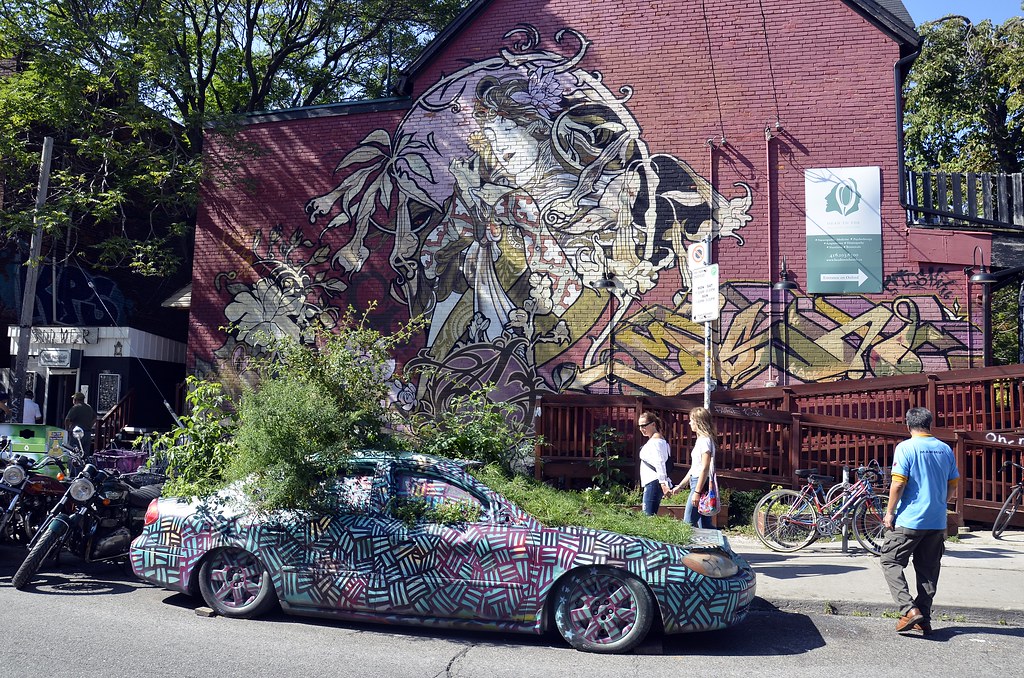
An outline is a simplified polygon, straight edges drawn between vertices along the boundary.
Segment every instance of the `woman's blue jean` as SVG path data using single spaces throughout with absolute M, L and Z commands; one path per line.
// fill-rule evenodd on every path
M 692 501 L 692 497 L 696 487 L 699 478 L 690 478 L 690 496 L 688 497 L 684 513 L 684 521 L 697 528 L 712 529 L 712 517 L 701 515 Z
M 660 483 L 657 479 L 644 486 L 643 499 L 643 510 L 646 515 L 656 515 L 660 506 L 661 500 L 664 494 Z

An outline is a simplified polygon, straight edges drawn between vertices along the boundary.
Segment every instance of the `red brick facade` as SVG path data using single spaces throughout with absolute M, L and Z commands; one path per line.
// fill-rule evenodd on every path
M 504 395 L 528 409 L 537 393 L 567 390 L 675 395 L 702 389 L 703 326 L 692 323 L 685 246 L 713 230 L 713 255 L 721 270 L 721 320 L 715 324 L 715 377 L 732 388 L 966 367 L 970 353 L 963 273 L 909 254 L 905 213 L 899 205 L 894 64 L 911 49 L 842 0 L 722 0 L 717 3 L 670 3 L 625 0 L 589 6 L 574 1 L 492 0 L 410 73 L 408 99 L 255 117 L 232 142 L 210 137 L 211 175 L 204 192 L 197 234 L 189 365 L 202 373 L 260 350 L 257 329 L 298 334 L 314 317 L 331 321 L 336 309 L 379 301 L 373 318 L 385 329 L 424 311 L 432 327 L 406 359 L 436 368 L 440 376 L 399 393 L 410 402 L 440 404 L 453 375 L 499 384 Z M 877 167 L 881 168 L 882 293 L 811 295 L 806 292 L 805 169 Z M 784 258 L 797 292 L 771 292 Z M 614 274 L 615 290 L 596 285 L 606 271 Z M 230 321 L 239 327 L 230 337 L 220 328 Z

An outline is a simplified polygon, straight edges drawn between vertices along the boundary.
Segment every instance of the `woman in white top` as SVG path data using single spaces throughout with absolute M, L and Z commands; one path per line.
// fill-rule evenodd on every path
M 695 527 L 704 528 L 712 528 L 712 518 L 699 514 L 697 507 L 700 495 L 709 479 L 711 462 L 715 452 L 715 441 L 717 434 L 710 412 L 706 408 L 698 407 L 691 410 L 689 414 L 689 424 L 697 436 L 691 455 L 691 465 L 685 476 L 673 490 L 674 493 L 689 484 L 690 494 L 684 514 L 684 520 Z
M 671 482 L 667 475 L 666 465 L 670 452 L 670 446 L 660 431 L 661 423 L 659 418 L 651 412 L 642 412 L 638 419 L 638 426 L 642 435 L 649 438 L 640 451 L 640 482 L 643 489 L 643 510 L 646 515 L 655 515 L 659 508 L 662 497 L 670 492 Z

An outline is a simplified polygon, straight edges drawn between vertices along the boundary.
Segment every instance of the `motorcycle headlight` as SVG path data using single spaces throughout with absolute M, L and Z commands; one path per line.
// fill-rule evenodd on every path
M 69 490 L 71 497 L 78 502 L 84 502 L 90 499 L 95 493 L 95 486 L 90 480 L 83 478 L 78 478 L 71 483 Z
M 20 465 L 12 464 L 3 471 L 2 478 L 4 483 L 10 486 L 18 486 L 23 482 L 26 476 L 26 472 Z
M 684 557 L 682 563 L 691 570 L 710 578 L 727 578 L 733 576 L 739 571 L 739 567 L 732 559 L 722 552 L 708 551 L 691 552 Z

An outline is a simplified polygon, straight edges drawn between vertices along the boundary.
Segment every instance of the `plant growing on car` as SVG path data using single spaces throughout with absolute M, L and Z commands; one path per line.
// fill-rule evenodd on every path
M 179 424 L 168 433 L 154 434 L 149 438 L 155 453 L 167 462 L 169 479 L 163 490 L 165 495 L 187 498 L 206 497 L 220 488 L 225 482 L 225 469 L 237 450 L 231 434 L 237 424 L 237 416 L 233 410 L 231 400 L 220 383 L 189 376 L 186 381 L 187 392 L 185 397 L 190 412 L 179 418 Z
M 424 498 L 416 497 L 410 497 L 400 498 L 396 497 L 389 502 L 389 508 L 392 515 L 410 528 L 421 522 L 428 522 L 448 525 L 475 522 L 479 520 L 482 514 L 480 507 L 471 503 L 457 500 L 445 501 L 435 505 Z
M 394 350 L 409 341 L 423 327 L 423 319 L 415 319 L 388 336 L 370 327 L 366 319 L 373 306 L 359 317 L 352 308 L 340 317 L 333 331 L 317 329 L 308 337 L 312 343 L 300 343 L 290 338 L 268 338 L 268 353 L 252 364 L 258 383 L 243 390 L 238 409 L 239 423 L 235 439 L 237 454 L 232 458 L 225 474 L 229 480 L 246 480 L 244 487 L 257 507 L 267 511 L 281 508 L 318 509 L 327 496 L 320 491 L 323 480 L 341 472 L 354 449 L 395 445 L 387 431 L 392 427 L 393 410 L 388 406 L 389 380 L 394 370 Z

